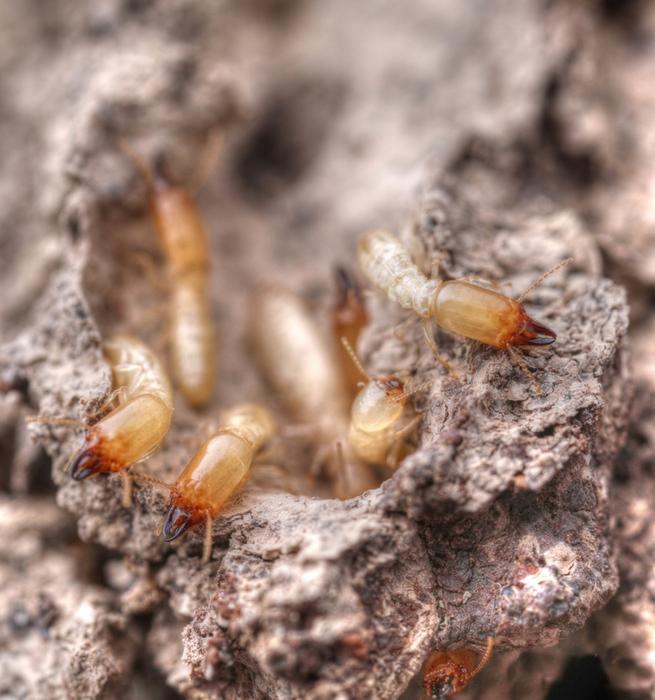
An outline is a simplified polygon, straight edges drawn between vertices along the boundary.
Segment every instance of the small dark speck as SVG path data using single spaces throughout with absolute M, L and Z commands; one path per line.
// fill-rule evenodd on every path
M 81 302 L 77 302 L 74 306 L 74 312 L 77 317 L 78 318 L 82 320 L 86 319 L 87 317 L 86 309 L 85 308 Z
M 32 621 L 26 610 L 21 606 L 17 606 L 9 613 L 8 620 L 10 626 L 13 630 L 18 632 L 27 630 L 32 625 Z

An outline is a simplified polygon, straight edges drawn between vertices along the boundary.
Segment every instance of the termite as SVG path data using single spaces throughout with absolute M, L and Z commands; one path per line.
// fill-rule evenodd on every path
M 404 425 L 402 423 L 408 396 L 416 391 L 407 392 L 403 381 L 394 374 L 372 377 L 367 373 L 347 339 L 342 336 L 341 341 L 353 365 L 366 380 L 364 386 L 360 381 L 360 390 L 353 403 L 351 410 L 348 441 L 358 458 L 370 464 L 385 465 L 392 468 L 397 467 L 399 451 L 404 438 L 415 428 L 419 420 L 418 416 Z
M 378 481 L 370 468 L 354 456 L 347 441 L 348 423 L 348 397 L 344 380 L 334 352 L 301 299 L 290 291 L 277 287 L 260 289 L 254 296 L 252 304 L 251 333 L 254 346 L 262 372 L 295 420 L 310 427 L 320 445 L 316 461 L 326 463 L 335 485 L 335 494 L 340 498 L 351 498 L 378 486 Z
M 357 367 L 351 362 L 349 354 L 345 347 L 341 344 L 341 338 L 345 337 L 351 347 L 356 349 L 358 339 L 361 331 L 368 322 L 368 316 L 360 286 L 351 271 L 345 267 L 339 265 L 335 270 L 336 297 L 331 310 L 331 320 L 334 337 L 338 343 L 340 363 L 353 397 L 359 390 L 360 377 Z
M 170 342 L 174 378 L 187 402 L 194 408 L 203 408 L 211 399 L 216 379 L 217 339 L 208 298 L 210 262 L 209 239 L 195 200 L 190 189 L 174 184 L 163 174 L 161 164 L 153 169 L 126 144 L 121 142 L 121 147 L 139 169 L 148 187 L 149 206 L 154 224 L 169 267 L 171 292 L 170 305 Z
M 472 339 L 495 348 L 506 350 L 535 384 L 537 394 L 542 392 L 534 380 L 516 346 L 548 346 L 556 340 L 556 332 L 528 316 L 522 302 L 526 296 L 553 273 L 571 262 L 570 258 L 561 262 L 538 278 L 516 300 L 466 279 L 444 280 L 429 280 L 413 262 L 408 252 L 396 237 L 384 230 L 374 230 L 363 234 L 358 246 L 358 258 L 361 269 L 371 283 L 404 308 L 411 310 L 422 320 L 425 337 L 437 359 L 450 370 L 448 362 L 439 355 L 432 327 L 433 322 L 445 330 L 459 336 Z
M 27 418 L 31 422 L 39 422 L 58 425 L 71 425 L 85 429 L 84 443 L 69 463 L 72 478 L 79 481 L 101 473 L 119 472 L 124 482 L 123 504 L 128 507 L 130 500 L 130 479 L 127 471 L 130 466 L 145 459 L 155 451 L 169 431 L 173 409 L 173 401 L 171 387 L 163 367 L 153 352 L 140 341 L 129 336 L 119 335 L 105 343 L 104 351 L 112 369 L 114 390 L 107 403 L 117 400 L 119 405 L 94 424 L 90 426 L 75 420 L 37 416 Z
M 200 448 L 171 487 L 169 510 L 163 525 L 163 533 L 166 541 L 173 541 L 199 522 L 205 522 L 205 536 L 203 552 L 203 562 L 208 561 L 211 555 L 212 522 L 237 490 L 248 477 L 254 459 L 260 447 L 274 436 L 275 422 L 269 411 L 264 407 L 256 404 L 243 404 L 233 408 L 224 415 L 221 426 Z
M 464 689 L 486 664 L 491 656 L 494 642 L 493 638 L 488 636 L 485 651 L 476 663 L 478 654 L 470 649 L 462 649 L 433 652 L 426 663 L 423 674 L 423 685 L 424 691 L 423 700 L 443 700 L 454 695 Z

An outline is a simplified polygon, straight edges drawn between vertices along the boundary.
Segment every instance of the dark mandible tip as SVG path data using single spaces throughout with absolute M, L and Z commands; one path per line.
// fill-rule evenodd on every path
M 191 524 L 191 514 L 182 508 L 172 505 L 169 510 L 166 517 L 163 528 L 163 534 L 165 542 L 170 542 L 176 539 L 180 536 L 188 529 Z
M 71 465 L 70 474 L 73 479 L 79 481 L 83 480 L 94 474 L 98 473 L 100 465 L 100 461 L 96 455 L 89 449 L 85 449 L 80 452 Z
M 526 322 L 522 332 L 522 336 L 527 344 L 539 346 L 550 345 L 556 340 L 557 336 L 555 332 L 549 328 L 529 318 Z

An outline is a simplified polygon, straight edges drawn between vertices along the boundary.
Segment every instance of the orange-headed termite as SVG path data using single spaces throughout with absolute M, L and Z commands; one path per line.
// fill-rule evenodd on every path
M 463 649 L 433 652 L 426 663 L 423 674 L 424 700 L 443 700 L 454 695 L 464 689 L 489 660 L 493 647 L 493 638 L 488 637 L 485 651 L 478 661 L 478 654 L 470 649 Z
M 310 426 L 319 446 L 317 462 L 325 462 L 334 481 L 336 495 L 340 498 L 350 498 L 379 485 L 369 466 L 355 458 L 347 442 L 348 422 L 348 397 L 344 380 L 336 356 L 301 299 L 290 291 L 277 287 L 260 289 L 253 298 L 251 326 L 253 343 L 261 369 L 295 421 Z
M 211 554 L 211 540 L 212 522 L 239 487 L 248 477 L 254 457 L 262 445 L 273 437 L 275 430 L 275 422 L 269 411 L 262 406 L 255 404 L 243 404 L 232 408 L 223 416 L 222 425 L 201 447 L 184 469 L 171 488 L 170 505 L 163 527 L 163 533 L 166 541 L 175 540 L 189 528 L 201 522 L 205 523 L 205 544 L 203 552 L 203 561 L 208 561 Z
M 369 321 L 361 289 L 352 272 L 347 267 L 339 266 L 335 268 L 336 298 L 331 311 L 331 320 L 335 339 L 339 342 L 339 353 L 342 371 L 346 377 L 353 397 L 358 391 L 360 379 L 358 369 L 351 361 L 348 352 L 339 340 L 344 336 L 352 348 L 356 348 L 358 339 L 361 331 Z
M 347 339 L 343 336 L 342 343 L 353 364 L 367 381 L 360 389 L 352 405 L 348 438 L 349 443 L 358 458 L 368 463 L 393 467 L 397 466 L 399 450 L 403 440 L 415 427 L 418 421 L 418 417 L 401 426 L 408 396 L 413 392 L 405 392 L 405 385 L 401 379 L 393 374 L 377 377 L 372 377 L 368 375 Z
M 431 326 L 432 321 L 449 332 L 507 351 L 526 373 L 528 368 L 515 347 L 529 345 L 538 346 L 551 344 L 556 338 L 555 332 L 530 317 L 522 303 L 526 296 L 549 275 L 569 263 L 571 259 L 563 261 L 543 275 L 516 299 L 464 279 L 440 281 L 428 279 L 413 262 L 408 252 L 396 237 L 384 230 L 373 230 L 363 235 L 358 245 L 358 256 L 360 267 L 368 279 L 391 299 L 415 313 L 422 319 L 425 336 L 436 357 L 448 368 L 448 363 L 439 356 Z
M 173 372 L 176 383 L 189 404 L 197 409 L 205 406 L 211 399 L 216 379 L 217 340 L 208 297 L 210 262 L 208 235 L 191 191 L 184 187 L 172 184 L 159 167 L 152 170 L 127 144 L 121 143 L 122 150 L 136 163 L 148 186 L 150 210 L 161 245 L 169 265 L 171 290 L 170 309 L 170 336 Z
M 140 341 L 129 336 L 119 335 L 105 343 L 104 350 L 112 369 L 114 389 L 109 402 L 115 397 L 119 405 L 90 427 L 80 422 L 66 419 L 35 416 L 27 419 L 34 422 L 77 425 L 85 429 L 84 443 L 71 461 L 70 472 L 73 479 L 81 480 L 100 473 L 119 472 L 124 479 L 125 491 L 124 504 L 129 504 L 129 479 L 126 471 L 128 467 L 147 458 L 160 444 L 170 428 L 173 406 L 171 387 L 162 365 L 152 351 Z

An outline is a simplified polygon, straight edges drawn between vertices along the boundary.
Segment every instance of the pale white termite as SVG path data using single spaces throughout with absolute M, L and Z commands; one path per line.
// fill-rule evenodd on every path
M 526 372 L 527 366 L 515 346 L 534 345 L 538 346 L 551 344 L 556 338 L 555 332 L 531 318 L 524 309 L 522 302 L 526 296 L 549 275 L 569 263 L 571 259 L 564 260 L 531 284 L 525 292 L 515 299 L 465 279 L 445 280 L 429 280 L 413 262 L 408 252 L 396 237 L 384 230 L 374 230 L 364 234 L 359 241 L 358 258 L 361 269 L 371 283 L 404 308 L 413 311 L 422 320 L 425 336 L 436 357 L 450 370 L 449 364 L 438 353 L 431 326 L 431 322 L 450 332 L 508 352 Z
M 323 459 L 327 464 L 335 482 L 335 493 L 340 498 L 350 498 L 377 486 L 378 482 L 370 468 L 353 454 L 347 441 L 348 427 L 348 394 L 344 378 L 332 347 L 325 339 L 314 319 L 298 296 L 283 288 L 269 287 L 260 290 L 254 295 L 251 310 L 251 330 L 253 342 L 261 369 L 294 420 L 311 427 Z

